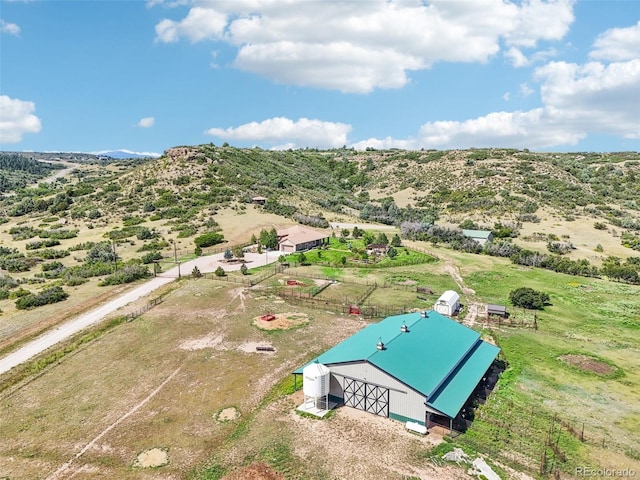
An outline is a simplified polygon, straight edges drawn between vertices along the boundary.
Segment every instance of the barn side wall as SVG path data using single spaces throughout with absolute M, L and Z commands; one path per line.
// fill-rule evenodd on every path
M 376 367 L 366 362 L 329 366 L 331 371 L 330 390 L 330 399 L 341 402 L 344 397 L 345 378 L 354 379 L 384 387 L 389 389 L 389 417 L 403 422 L 412 421 L 424 425 L 426 418 L 426 397 L 420 394 Z

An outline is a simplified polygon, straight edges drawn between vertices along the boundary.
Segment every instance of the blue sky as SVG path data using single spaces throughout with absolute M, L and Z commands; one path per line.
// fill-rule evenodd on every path
M 117 149 L 158 154 L 173 146 L 209 143 L 272 149 L 355 147 L 429 149 L 506 147 L 544 151 L 640 151 L 640 1 L 503 0 L 435 1 L 407 0 L 107 0 L 0 0 L 0 150 L 98 152 Z

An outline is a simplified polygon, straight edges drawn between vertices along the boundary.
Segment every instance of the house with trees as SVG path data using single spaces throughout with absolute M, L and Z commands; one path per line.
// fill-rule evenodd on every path
M 280 251 L 290 253 L 307 250 L 327 244 L 329 242 L 330 234 L 325 232 L 298 225 L 289 228 L 278 230 L 277 235 L 278 239 L 276 248 Z

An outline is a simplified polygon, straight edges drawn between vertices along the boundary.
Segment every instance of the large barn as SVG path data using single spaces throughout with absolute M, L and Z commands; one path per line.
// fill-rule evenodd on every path
M 435 421 L 449 420 L 449 427 L 488 370 L 499 353 L 499 348 L 482 340 L 479 333 L 435 311 L 425 311 L 388 317 L 377 324 L 371 324 L 319 356 L 307 365 L 318 363 L 329 368 L 328 390 L 321 395 L 326 394 L 330 403 L 341 404 L 400 421 L 417 423 L 428 428 Z M 304 366 L 293 372 L 296 377 L 303 374 Z

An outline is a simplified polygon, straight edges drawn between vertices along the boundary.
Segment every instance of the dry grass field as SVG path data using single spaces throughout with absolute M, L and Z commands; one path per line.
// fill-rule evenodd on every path
M 196 465 L 203 462 L 235 427 L 234 421 L 220 421 L 216 415 L 225 408 L 235 407 L 241 415 L 249 415 L 270 387 L 320 349 L 329 346 L 363 326 L 359 321 L 315 312 L 303 312 L 309 320 L 309 324 L 290 330 L 267 332 L 255 327 L 252 320 L 264 311 L 290 313 L 291 308 L 275 299 L 214 281 L 201 279 L 184 281 L 162 303 L 142 317 L 121 326 L 78 351 L 25 386 L 5 395 L 1 401 L 0 431 L 3 439 L 0 449 L 0 475 L 13 479 L 62 478 L 182 478 Z M 169 462 L 160 472 L 134 466 L 138 454 L 154 448 L 168 451 Z M 256 352 L 257 345 L 275 347 L 275 354 Z

